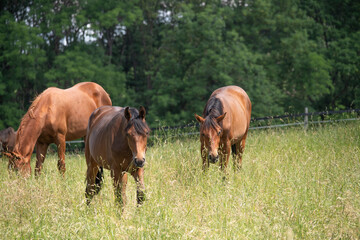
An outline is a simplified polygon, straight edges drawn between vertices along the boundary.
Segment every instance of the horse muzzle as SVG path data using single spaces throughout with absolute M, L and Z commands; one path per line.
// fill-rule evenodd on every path
M 145 163 L 145 158 L 140 159 L 138 158 L 134 158 L 134 163 L 136 167 L 140 168 L 144 167 Z
M 218 162 L 219 158 L 218 154 L 217 156 L 215 156 L 209 155 L 209 159 L 210 163 L 214 163 L 213 164 Z
M 29 178 L 31 174 L 31 168 L 30 163 L 21 163 L 13 161 L 10 161 L 8 165 L 8 171 L 11 172 L 16 172 L 14 173 L 19 174 L 19 172 L 21 176 L 25 178 Z

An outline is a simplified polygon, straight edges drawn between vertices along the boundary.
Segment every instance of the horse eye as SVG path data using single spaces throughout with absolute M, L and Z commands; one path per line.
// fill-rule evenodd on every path
M 218 135 L 220 135 L 222 131 L 220 130 L 218 133 Z

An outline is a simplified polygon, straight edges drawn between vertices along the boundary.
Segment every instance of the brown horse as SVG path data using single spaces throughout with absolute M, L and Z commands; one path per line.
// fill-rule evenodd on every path
M 113 105 L 108 94 L 100 85 L 90 82 L 83 82 L 64 90 L 52 87 L 47 89 L 43 92 L 34 100 L 29 109 L 22 119 L 17 132 L 17 136 L 14 150 L 8 154 L 9 158 L 9 169 L 19 170 L 22 175 L 26 177 L 30 176 L 31 172 L 30 161 L 35 144 L 36 144 L 36 155 L 37 159 L 35 171 L 36 176 L 40 173 L 47 151 L 47 149 L 50 143 L 55 143 L 58 148 L 58 169 L 63 175 L 65 171 L 65 141 L 77 139 L 85 136 L 88 120 L 92 112 L 97 108 L 104 105 Z
M 218 161 L 220 155 L 220 165 L 223 170 L 225 170 L 228 164 L 231 148 L 234 155 L 234 161 L 235 169 L 240 169 L 242 162 L 242 155 L 244 151 L 246 139 L 250 123 L 251 113 L 251 103 L 249 98 L 245 91 L 241 88 L 236 86 L 227 86 L 215 90 L 210 97 L 203 111 L 203 118 L 195 113 L 195 117 L 200 124 L 201 153 L 203 161 L 203 170 L 207 169 L 209 166 L 209 161 L 214 164 Z M 207 151 L 208 149 L 208 160 L 207 157 Z
M 5 152 L 12 151 L 14 147 L 16 138 L 16 133 L 12 127 L 9 127 L 0 131 L 0 152 Z
M 145 120 L 145 108 L 141 106 L 139 110 L 127 107 L 125 108 L 119 107 L 104 106 L 95 110 L 90 117 L 87 132 L 85 146 L 85 155 L 87 163 L 86 192 L 87 203 L 89 204 L 93 196 L 99 192 L 101 188 L 102 174 L 102 167 L 111 170 L 111 176 L 114 182 L 116 200 L 123 206 L 126 204 L 126 195 L 127 173 L 130 173 L 134 178 L 137 184 L 137 202 L 140 206 L 144 200 L 144 169 L 147 138 L 150 130 Z

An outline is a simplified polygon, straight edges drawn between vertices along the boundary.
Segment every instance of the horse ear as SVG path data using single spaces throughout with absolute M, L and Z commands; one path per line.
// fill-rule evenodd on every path
M 3 154 L 9 158 L 12 159 L 17 159 L 17 160 L 21 159 L 21 156 L 20 156 L 12 151 L 4 151 Z
M 127 108 L 126 106 L 125 111 L 125 117 L 129 122 L 131 118 L 131 114 L 128 106 Z
M 202 123 L 206 120 L 200 116 L 196 114 L 194 114 L 196 119 L 199 123 Z
M 9 152 L 5 152 L 5 150 L 2 154 L 8 157 L 8 158 L 12 158 L 14 156 Z
M 217 117 L 216 120 L 218 123 L 222 121 L 225 117 L 226 115 L 226 111 L 225 113 Z
M 142 106 L 140 106 L 139 111 L 139 117 L 144 120 L 146 115 L 146 111 L 144 107 Z

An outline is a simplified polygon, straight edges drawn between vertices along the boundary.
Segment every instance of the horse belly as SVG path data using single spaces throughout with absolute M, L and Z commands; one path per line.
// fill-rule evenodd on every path
M 103 167 L 107 169 L 110 169 L 109 158 L 108 154 L 106 152 L 105 148 L 102 148 L 98 146 L 91 146 L 90 144 L 90 154 L 92 158 L 98 165 Z
M 109 122 L 105 119 L 101 117 L 100 121 L 96 121 L 91 128 L 90 132 L 88 134 L 87 139 L 87 143 L 91 157 L 98 163 L 98 165 L 102 166 L 107 169 L 111 170 L 111 163 L 114 162 L 114 155 L 111 149 L 114 141 L 114 136 L 111 132 L 104 131 L 103 127 L 99 127 L 98 124 L 106 124 Z
M 67 122 L 68 134 L 72 134 L 71 135 L 83 137 L 85 134 L 86 136 L 86 131 L 90 115 L 96 109 L 94 108 L 86 108 L 88 109 L 84 109 L 81 113 L 78 113 L 68 117 Z
M 67 129 L 66 138 L 67 141 L 70 141 L 78 139 L 84 137 L 86 134 L 86 124 L 85 127 L 81 125 L 77 124 L 77 126 L 73 126 Z

